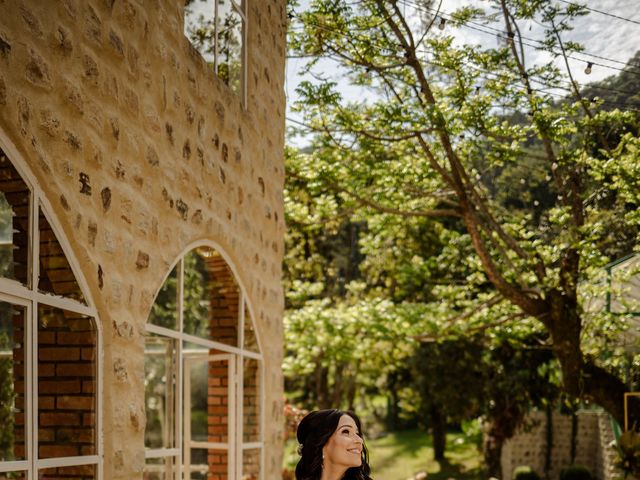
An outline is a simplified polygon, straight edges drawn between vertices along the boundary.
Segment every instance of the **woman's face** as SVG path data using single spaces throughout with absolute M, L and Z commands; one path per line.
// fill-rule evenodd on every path
M 357 428 L 355 421 L 351 416 L 344 414 L 339 421 L 338 427 L 329 439 L 323 448 L 323 468 L 330 466 L 351 468 L 361 466 L 362 458 L 363 441 Z

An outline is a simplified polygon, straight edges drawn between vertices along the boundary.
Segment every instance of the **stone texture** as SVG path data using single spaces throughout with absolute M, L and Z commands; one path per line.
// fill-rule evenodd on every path
M 8 141 L 20 157 L 11 159 L 25 168 L 50 202 L 52 215 L 60 224 L 88 290 L 86 294 L 99 313 L 103 365 L 102 410 L 104 470 L 103 480 L 141 480 L 144 463 L 144 364 L 143 339 L 148 312 L 169 268 L 188 246 L 205 240 L 216 243 L 230 260 L 251 307 L 263 350 L 265 374 L 265 480 L 279 479 L 282 454 L 282 327 L 283 297 L 280 283 L 284 228 L 283 214 L 284 58 L 286 23 L 286 0 L 250 1 L 248 11 L 248 83 L 246 105 L 219 81 L 182 33 L 183 0 L 61 0 L 57 2 L 22 0 L 0 2 L 0 146 L 6 149 Z
M 614 438 L 609 418 L 605 413 L 590 411 L 579 411 L 577 415 L 576 451 L 574 464 L 585 465 L 599 480 L 614 480 L 616 477 L 613 469 L 614 451 L 609 445 Z M 503 478 L 511 479 L 514 468 L 523 465 L 530 466 L 543 477 L 547 447 L 547 424 L 546 415 L 542 412 L 532 412 L 526 422 L 527 427 L 522 429 L 504 445 L 501 459 Z M 553 447 L 551 453 L 549 478 L 558 478 L 562 468 L 571 464 L 571 416 L 553 412 L 552 419 L 552 431 Z

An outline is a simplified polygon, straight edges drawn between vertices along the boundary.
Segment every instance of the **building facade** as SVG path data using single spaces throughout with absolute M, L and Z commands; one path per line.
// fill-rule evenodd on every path
M 283 296 L 281 284 L 284 226 L 283 203 L 284 81 L 286 0 L 186 0 L 122 0 L 0 0 L 0 479 L 164 480 L 189 479 L 274 479 L 280 476 L 282 449 L 282 330 Z

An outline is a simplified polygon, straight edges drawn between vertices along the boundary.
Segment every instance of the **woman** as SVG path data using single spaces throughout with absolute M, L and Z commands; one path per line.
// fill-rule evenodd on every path
M 368 462 L 368 454 L 362 438 L 360 421 L 354 413 L 331 409 L 311 412 L 301 420 L 297 430 L 297 438 L 300 445 L 299 451 L 301 458 L 296 467 L 296 480 L 371 480 Z

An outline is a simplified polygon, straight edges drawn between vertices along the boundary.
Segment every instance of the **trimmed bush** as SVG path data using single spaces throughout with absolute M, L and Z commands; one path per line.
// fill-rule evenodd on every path
M 513 480 L 541 480 L 541 477 L 529 466 L 519 466 L 514 469 L 513 474 Z
M 584 466 L 580 465 L 571 465 L 563 468 L 560 472 L 560 480 L 595 480 L 589 469 Z

